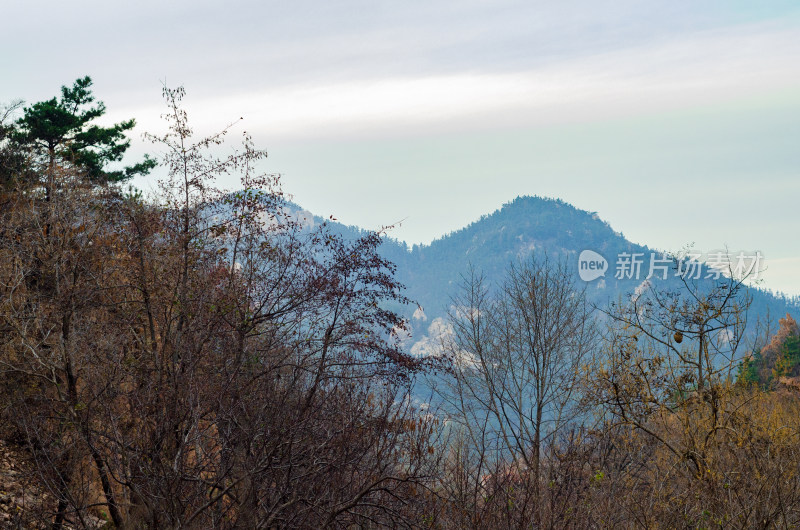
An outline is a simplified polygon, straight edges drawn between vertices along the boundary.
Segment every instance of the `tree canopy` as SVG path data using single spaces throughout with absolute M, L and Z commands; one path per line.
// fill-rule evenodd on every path
M 91 91 L 92 79 L 87 76 L 75 81 L 72 87 L 61 86 L 61 97 L 35 103 L 23 109 L 23 116 L 16 122 L 17 128 L 10 137 L 18 144 L 32 150 L 33 154 L 43 157 L 47 161 L 49 175 L 53 176 L 57 164 L 68 164 L 84 172 L 91 182 L 98 184 L 124 181 L 138 174 L 147 174 L 155 165 L 155 161 L 147 157 L 141 162 L 119 169 L 109 170 L 108 164 L 121 161 L 130 144 L 130 140 L 126 138 L 126 133 L 135 127 L 135 120 L 131 119 L 104 128 L 94 122 L 105 114 L 106 108 L 102 102 L 96 100 Z

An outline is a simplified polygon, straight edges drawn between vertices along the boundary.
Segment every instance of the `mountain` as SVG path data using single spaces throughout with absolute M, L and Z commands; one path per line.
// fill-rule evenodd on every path
M 397 279 L 407 286 L 406 294 L 424 310 L 406 308 L 402 311 L 410 320 L 416 349 L 425 343 L 427 336 L 435 334 L 447 312 L 451 298 L 456 292 L 463 276 L 471 266 L 482 272 L 491 283 L 498 280 L 511 262 L 545 252 L 551 259 L 564 259 L 575 266 L 576 281 L 583 283 L 578 277 L 578 259 L 583 251 L 590 250 L 606 259 L 606 274 L 586 283 L 588 300 L 601 307 L 622 297 L 629 297 L 645 280 L 649 273 L 651 258 L 661 259 L 662 252 L 629 241 L 595 213 L 581 210 L 561 200 L 523 195 L 465 227 L 435 240 L 430 245 L 415 245 L 410 248 L 404 243 L 386 236 L 380 252 L 397 265 Z M 800 304 L 797 299 L 787 299 L 759 289 L 750 289 L 753 296 L 751 315 L 762 316 L 768 313 L 774 319 L 790 313 L 800 318 Z M 640 274 L 618 278 L 617 260 L 636 254 L 641 261 Z M 669 269 L 666 279 L 657 278 L 666 272 L 656 267 L 656 278 L 650 280 L 667 289 L 679 289 L 680 279 Z M 331 227 L 343 236 L 355 238 L 363 231 L 357 227 L 346 226 L 333 222 Z M 701 278 L 714 271 L 702 265 Z
M 560 200 L 531 197 L 518 197 L 501 208 L 464 228 L 434 241 L 429 245 L 412 247 L 406 256 L 391 256 L 398 264 L 398 278 L 409 287 L 409 297 L 419 301 L 428 316 L 438 316 L 443 305 L 447 305 L 449 298 L 443 291 L 451 292 L 460 282 L 461 276 L 470 265 L 483 272 L 490 281 L 499 278 L 511 262 L 533 255 L 546 253 L 552 259 L 565 259 L 576 262 L 581 251 L 589 249 L 609 258 L 620 253 L 650 253 L 648 248 L 629 242 L 594 213 L 580 210 Z M 607 274 L 592 285 L 590 289 L 615 293 L 626 287 L 635 287 L 634 282 L 622 282 Z

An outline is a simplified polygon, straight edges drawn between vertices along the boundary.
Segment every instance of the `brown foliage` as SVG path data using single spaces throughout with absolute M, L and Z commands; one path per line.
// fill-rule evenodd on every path
M 437 453 L 432 452 L 435 422 L 416 409 L 408 396 L 409 380 L 421 364 L 401 351 L 393 332 L 404 324 L 385 304 L 405 302 L 392 275 L 393 267 L 375 252 L 381 236 L 371 233 L 356 241 L 346 241 L 322 227 L 309 231 L 284 211 L 277 176 L 255 174 L 256 163 L 265 156 L 245 138 L 240 152 L 225 158 L 209 156 L 204 149 L 221 144 L 226 132 L 194 142 L 180 103 L 182 91 L 167 90 L 169 133 L 155 139 L 167 152 L 163 162 L 169 170 L 157 205 L 88 184 L 80 174 L 64 171 L 46 197 L 35 187 L 10 196 L 11 206 L 2 211 L 0 300 L 2 415 L 33 456 L 37 474 L 55 500 L 40 514 L 54 526 L 89 525 L 89 513 L 110 519 L 115 526 L 224 528 L 348 526 L 354 524 L 409 525 L 415 515 L 405 502 L 422 491 Z M 214 175 L 239 172 L 244 190 L 226 195 L 212 188 Z

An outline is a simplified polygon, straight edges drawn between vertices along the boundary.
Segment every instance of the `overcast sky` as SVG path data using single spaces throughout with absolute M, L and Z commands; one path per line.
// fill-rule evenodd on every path
M 795 0 L 702 0 L 416 1 L 327 1 L 315 0 L 231 2 L 42 2 L 31 0 L 3 6 L 0 103 L 19 98 L 32 102 L 56 96 L 60 86 L 86 74 L 93 76 L 96 95 L 107 104 L 110 119 L 137 118 L 138 132 L 161 130 L 161 82 L 187 87 L 189 116 L 198 130 L 209 132 L 238 118 L 270 156 L 265 169 L 284 174 L 284 187 L 301 206 L 319 215 L 334 215 L 343 222 L 373 228 L 403 220 L 392 236 L 410 243 L 426 243 L 472 221 L 522 194 L 557 197 L 598 214 L 630 240 L 673 251 L 693 242 L 698 250 L 760 250 L 767 260 L 766 287 L 800 295 L 800 3 Z M 140 179 L 135 183 L 146 190 L 152 182 Z M 146 148 L 137 140 L 134 150 L 142 154 Z

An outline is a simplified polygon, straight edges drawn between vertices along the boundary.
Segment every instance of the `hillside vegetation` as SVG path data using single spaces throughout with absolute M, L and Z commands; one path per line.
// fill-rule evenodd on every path
M 265 155 L 245 133 L 231 154 L 220 154 L 233 130 L 198 139 L 182 107 L 183 89 L 164 89 L 166 133 L 148 136 L 162 156 L 121 168 L 133 120 L 106 127 L 96 125 L 106 108 L 93 97 L 90 78 L 82 78 L 51 101 L 11 107 L 0 123 L 0 477 L 0 523 L 21 528 L 580 528 L 791 527 L 800 525 L 800 407 L 794 379 L 800 374 L 797 323 L 787 314 L 774 334 L 757 326 L 759 293 L 733 274 L 709 281 L 678 277 L 669 282 L 586 284 L 575 277 L 573 256 L 584 247 L 609 254 L 638 249 L 593 215 L 558 201 L 524 197 L 457 233 L 410 251 L 378 235 L 288 215 L 279 177 L 258 171 Z M 424 357 L 408 350 L 409 315 L 423 302 L 430 313 L 447 296 Z M 157 162 L 166 171 L 157 196 L 147 197 L 124 187 L 126 179 L 151 170 Z M 217 190 L 215 177 L 238 175 L 239 191 Z M 597 303 L 599 291 L 623 292 L 629 285 L 634 291 Z M 430 394 L 424 399 L 412 390 L 423 381 Z

